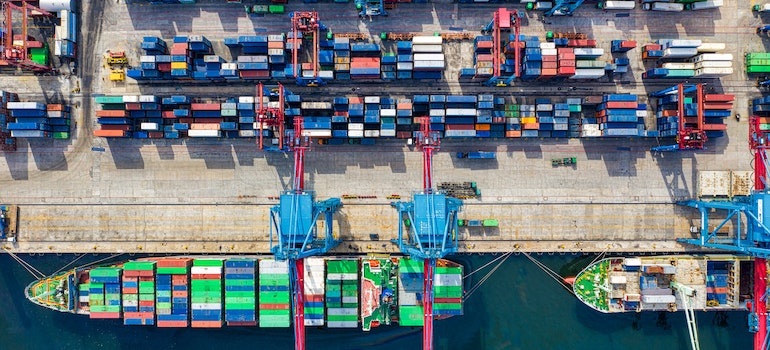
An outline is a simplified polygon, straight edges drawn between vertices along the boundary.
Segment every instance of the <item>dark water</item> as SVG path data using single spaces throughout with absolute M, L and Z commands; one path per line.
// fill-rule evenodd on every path
M 437 349 L 685 349 L 690 348 L 684 313 L 667 314 L 662 325 L 656 313 L 606 315 L 593 311 L 579 303 L 574 297 L 523 256 L 512 256 L 465 303 L 465 316 L 434 322 Z M 23 288 L 34 279 L 9 256 L 1 254 L 0 261 L 3 270 L 0 280 L 0 349 L 290 349 L 294 347 L 291 329 L 225 328 L 216 330 L 196 329 L 160 329 L 152 327 L 126 327 L 117 320 L 91 320 L 86 317 L 55 312 L 32 304 L 23 297 Z M 307 349 L 383 349 L 394 350 L 417 349 L 421 347 L 421 328 L 391 326 L 378 328 L 368 333 L 356 330 L 307 329 Z M 718 312 L 697 313 L 702 349 L 752 349 L 752 335 L 746 328 L 746 312 L 728 312 L 726 324 L 718 325 Z M 74 255 L 26 256 L 22 257 L 45 273 L 51 273 L 72 260 Z M 539 260 L 560 273 L 565 274 L 588 263 L 586 259 L 575 261 L 575 256 L 539 256 Z M 454 259 L 465 263 L 467 271 L 473 270 L 494 258 L 487 256 L 461 256 Z M 485 274 L 480 272 L 472 277 L 474 284 Z M 86 256 L 82 261 L 103 258 L 99 256 Z

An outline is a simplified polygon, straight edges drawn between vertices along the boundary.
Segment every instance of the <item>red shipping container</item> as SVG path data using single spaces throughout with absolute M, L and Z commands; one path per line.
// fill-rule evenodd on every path
M 574 49 L 572 48 L 557 48 L 557 52 L 559 55 L 564 54 L 574 54 Z
M 735 97 L 734 95 L 728 94 L 706 94 L 704 98 L 705 102 L 727 102 L 734 101 Z
M 411 132 L 407 131 L 398 131 L 396 137 L 399 139 L 408 139 L 412 137 Z
M 558 55 L 559 60 L 575 60 L 575 56 L 574 53 L 564 53 Z
M 45 108 L 49 111 L 63 111 L 63 105 L 61 104 L 48 104 Z
M 181 123 L 185 123 L 187 124 L 192 123 L 194 122 L 193 118 L 179 118 L 178 122 Z M 158 267 L 161 267 L 159 264 Z
M 323 295 L 305 295 L 305 302 L 324 302 L 325 300 L 325 296 Z
M 239 73 L 240 77 L 245 79 L 252 78 L 269 78 L 270 76 L 270 71 L 266 70 L 240 70 Z
M 542 62 L 557 62 L 557 56 L 555 55 L 542 55 Z
M 155 305 L 155 301 L 153 300 L 140 300 L 139 302 L 139 306 L 149 306 L 151 307 Z
M 126 117 L 126 112 L 123 110 L 99 110 L 97 111 L 96 112 L 96 117 L 118 117 L 123 118 L 121 117 Z
M 124 318 L 127 319 L 153 319 L 155 315 L 151 312 L 125 312 L 124 314 Z
M 119 319 L 120 317 L 120 312 L 91 312 L 90 314 L 90 318 L 95 319 Z
M 94 130 L 93 132 L 93 136 L 98 137 L 124 137 L 126 136 L 126 132 L 121 130 Z
M 575 60 L 560 60 L 559 62 L 559 66 L 562 67 L 575 67 Z
M 219 103 L 192 103 L 191 106 L 191 110 L 207 110 L 216 111 L 220 110 L 221 106 Z M 184 266 L 188 266 L 186 265 L 181 265 Z
M 162 118 L 175 118 L 174 113 L 173 111 L 162 111 Z
M 138 294 L 138 288 L 123 288 L 122 291 L 123 294 Z
M 187 295 L 187 291 L 172 291 L 172 297 L 186 297 Z
M 359 97 L 355 97 L 355 96 L 353 97 L 348 97 L 348 103 L 351 104 L 359 104 L 363 103 L 363 99 Z
M 568 67 L 564 66 L 566 67 L 559 67 L 557 71 L 557 74 L 560 75 L 574 75 L 576 70 L 574 66 Z
M 480 41 L 476 42 L 476 48 L 487 49 L 492 49 L 493 47 L 493 42 L 491 41 Z
M 157 63 L 156 66 L 159 71 L 164 72 L 171 72 L 171 63 Z
M 557 67 L 557 62 L 553 61 L 549 62 L 543 61 L 541 65 L 541 70 L 550 69 L 556 69 Z M 548 74 L 544 74 L 542 75 L 546 75 Z
M 141 110 L 141 104 L 139 103 L 125 103 L 125 109 L 128 110 Z
M 662 116 L 667 117 L 676 116 L 678 115 L 678 111 L 676 110 L 662 110 Z
M 703 130 L 712 131 L 723 131 L 727 129 L 727 125 L 725 124 L 704 124 L 703 126 Z
M 539 129 L 539 123 L 526 123 L 522 125 L 523 130 L 524 129 L 531 130 L 535 130 Z
M 452 303 L 461 303 L 463 299 L 459 298 L 434 298 L 434 303 L 445 303 L 443 304 Z
M 622 41 L 620 46 L 623 48 L 634 48 L 637 46 L 637 42 L 632 40 L 626 40 Z
M 221 328 L 222 326 L 222 322 L 220 321 L 191 321 L 191 327 L 194 328 Z
M 472 124 L 445 124 L 445 130 L 475 130 L 474 125 Z
M 161 259 L 157 261 L 156 266 L 159 267 L 184 267 L 188 266 L 188 265 L 191 260 L 191 259 L 186 258 L 176 259 L 170 258 L 166 258 L 168 259 Z
M 38 41 L 28 41 L 27 43 L 27 47 L 30 48 L 41 48 L 43 47 L 43 43 Z
M 256 326 L 258 322 L 254 321 L 227 321 L 227 325 L 230 326 Z
M 223 120 L 223 118 L 195 118 L 195 123 L 210 124 L 218 124 L 222 122 Z
M 704 109 L 709 110 L 718 110 L 731 109 L 733 104 L 729 103 L 704 103 Z
M 647 44 L 643 46 L 643 50 L 645 51 L 656 50 L 660 50 L 662 49 L 661 45 L 657 44 Z
M 151 139 L 160 139 L 164 137 L 164 133 L 161 131 L 162 132 L 157 131 L 153 131 L 148 133 L 148 137 Z
M 629 102 L 609 101 L 611 102 L 606 102 L 606 108 L 628 108 L 633 109 L 637 108 L 637 102 Z
M 171 55 L 183 56 L 187 56 L 188 52 L 187 49 L 171 49 L 170 52 Z
M 158 322 L 157 320 L 157 327 L 162 328 L 184 328 L 188 326 L 187 321 L 163 321 L 159 320 Z
M 139 271 L 135 270 L 124 270 L 123 273 L 123 281 L 138 281 Z M 119 125 L 122 127 L 131 127 L 128 125 Z
M 221 274 L 191 274 L 191 278 L 194 280 L 217 280 L 222 278 Z
M 264 310 L 288 310 L 289 308 L 289 304 L 259 304 L 259 309 Z
M 268 42 L 268 49 L 283 49 L 284 47 L 284 43 L 281 41 L 274 41 L 272 42 Z
M 476 56 L 477 61 L 485 61 L 483 62 L 493 61 L 493 55 L 489 54 L 480 54 Z

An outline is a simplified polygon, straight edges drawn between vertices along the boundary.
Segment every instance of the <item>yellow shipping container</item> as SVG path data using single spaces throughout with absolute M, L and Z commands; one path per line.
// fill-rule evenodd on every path
M 187 63 L 185 62 L 171 62 L 171 69 L 187 69 Z
M 537 123 L 537 118 L 533 117 L 524 117 L 526 118 L 521 118 L 521 122 L 522 124 Z

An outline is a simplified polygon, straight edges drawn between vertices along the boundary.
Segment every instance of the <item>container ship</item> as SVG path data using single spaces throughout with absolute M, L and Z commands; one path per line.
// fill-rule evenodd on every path
M 180 256 L 157 258 L 143 258 L 116 264 L 73 269 L 32 283 L 25 290 L 26 297 L 35 304 L 62 312 L 85 315 L 93 319 L 122 319 L 125 325 L 213 328 L 230 326 L 291 327 L 291 291 L 289 266 L 286 261 L 278 261 L 268 257 L 235 257 L 221 258 Z M 362 328 L 365 332 L 380 325 L 423 326 L 423 261 L 400 257 L 367 257 L 321 257 L 304 259 L 304 321 L 306 326 L 322 326 L 333 328 Z M 436 320 L 463 314 L 463 265 L 442 258 L 436 265 L 434 284 L 434 313 Z
M 644 311 L 675 311 L 685 309 L 680 297 L 676 292 L 676 285 L 696 291 L 688 301 L 688 306 L 695 310 L 711 311 L 730 310 L 745 310 L 752 293 L 753 263 L 751 257 L 731 255 L 672 255 L 666 256 L 624 257 L 603 259 L 591 264 L 579 273 L 571 282 L 574 293 L 580 301 L 597 311 L 604 313 L 637 312 Z

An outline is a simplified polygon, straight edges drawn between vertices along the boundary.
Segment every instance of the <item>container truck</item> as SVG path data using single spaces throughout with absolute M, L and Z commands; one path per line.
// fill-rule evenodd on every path
M 609 1 L 599 2 L 597 5 L 598 8 L 606 10 L 631 10 L 635 8 L 636 1 L 619 1 Z
M 691 10 L 698 10 L 713 9 L 721 7 L 724 3 L 724 0 L 707 0 L 709 1 L 697 2 L 686 4 L 686 9 Z
M 458 152 L 457 155 L 458 158 L 477 159 L 496 159 L 496 153 L 494 152 L 486 152 L 478 151 L 476 152 Z
M 646 10 L 657 11 L 676 12 L 680 12 L 684 10 L 684 4 L 680 3 L 655 2 L 653 3 L 647 3 L 643 4 L 643 9 Z

